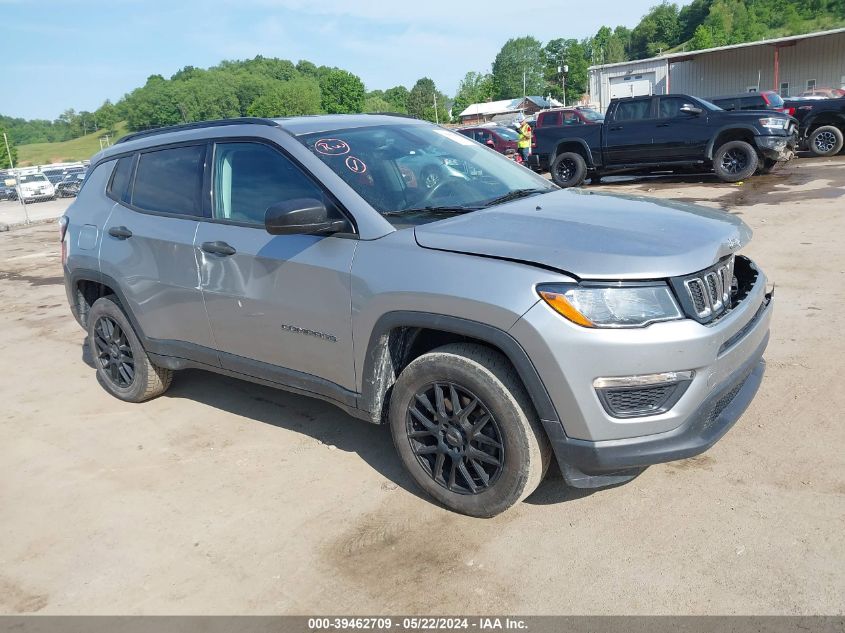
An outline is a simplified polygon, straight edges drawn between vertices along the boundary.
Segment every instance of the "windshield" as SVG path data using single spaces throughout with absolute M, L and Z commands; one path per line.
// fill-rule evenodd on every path
M 23 183 L 40 182 L 44 182 L 48 180 L 43 174 L 30 174 L 28 175 L 24 175 L 20 176 L 20 182 Z
M 502 202 L 500 198 L 544 193 L 557 189 L 553 184 L 505 157 L 462 135 L 439 127 L 415 124 L 396 124 L 331 131 L 300 136 L 299 140 L 372 206 L 394 224 L 418 224 L 443 219 L 444 213 L 467 212 Z
M 591 121 L 603 121 L 604 117 L 601 113 L 595 110 L 588 108 L 583 108 L 578 110 L 584 118 Z

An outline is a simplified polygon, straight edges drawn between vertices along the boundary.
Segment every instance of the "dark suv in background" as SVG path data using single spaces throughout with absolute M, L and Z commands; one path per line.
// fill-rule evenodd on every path
M 771 110 L 783 113 L 790 114 L 788 110 L 785 106 L 783 98 L 776 91 L 762 91 L 760 92 L 748 92 L 731 95 L 720 96 L 709 99 L 710 102 L 727 111 L 744 110 Z

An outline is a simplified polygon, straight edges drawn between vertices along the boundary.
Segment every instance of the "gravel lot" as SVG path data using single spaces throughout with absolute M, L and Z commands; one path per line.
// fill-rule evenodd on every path
M 588 494 L 566 489 L 556 474 L 516 510 L 489 521 L 456 516 L 423 500 L 398 465 L 387 430 L 354 420 L 328 404 L 197 371 L 180 373 L 168 395 L 142 405 L 123 404 L 104 393 L 82 356 L 83 332 L 70 316 L 63 291 L 56 226 L 43 225 L 0 233 L 0 531 L 0 613 L 82 614 L 323 613 L 720 614 L 845 614 L 845 390 L 842 386 L 845 352 L 845 156 L 832 159 L 797 159 L 780 173 L 734 186 L 704 178 L 620 179 L 588 190 L 700 202 L 742 215 L 756 233 L 748 250 L 778 286 L 767 375 L 757 399 L 732 431 L 708 453 L 690 460 L 653 467 L 629 484 Z

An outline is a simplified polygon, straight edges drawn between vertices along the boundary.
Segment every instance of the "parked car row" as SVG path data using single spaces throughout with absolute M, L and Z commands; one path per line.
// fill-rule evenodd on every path
M 9 172 L 0 178 L 0 200 L 16 201 L 20 199 L 26 203 L 49 200 L 54 200 L 58 197 L 75 197 L 78 193 L 84 180 L 86 169 L 82 167 L 73 167 L 64 169 L 49 169 L 36 173 L 15 175 Z

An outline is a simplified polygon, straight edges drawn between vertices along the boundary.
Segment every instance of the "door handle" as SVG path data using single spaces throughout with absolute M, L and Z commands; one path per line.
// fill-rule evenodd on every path
M 656 127 L 668 127 L 671 125 L 668 123 L 660 123 L 659 125 L 658 123 Z
M 622 130 L 623 128 L 623 126 L 614 126 L 609 128 L 610 131 L 615 131 Z
M 230 256 L 236 253 L 236 249 L 225 242 L 221 241 L 215 241 L 213 242 L 204 242 L 201 247 L 203 251 L 212 254 L 223 256 Z
M 115 227 L 111 227 L 108 231 L 109 235 L 118 239 L 123 240 L 130 238 L 133 234 L 127 227 L 123 226 L 119 226 Z

